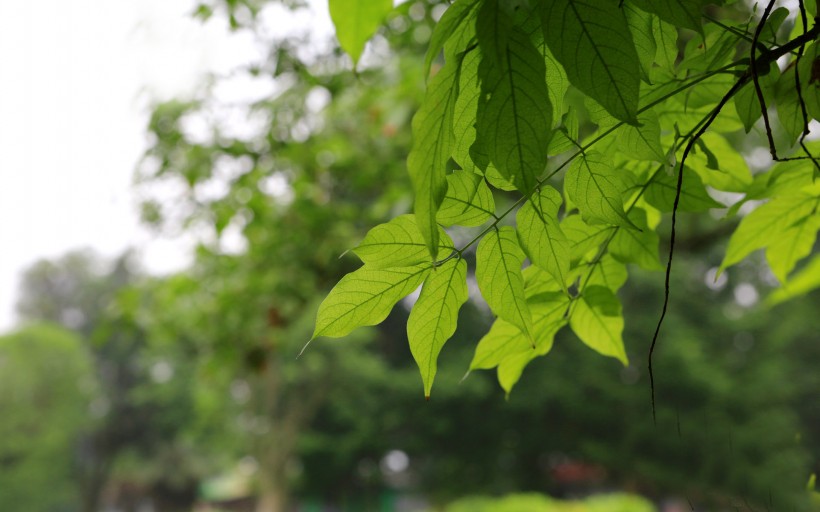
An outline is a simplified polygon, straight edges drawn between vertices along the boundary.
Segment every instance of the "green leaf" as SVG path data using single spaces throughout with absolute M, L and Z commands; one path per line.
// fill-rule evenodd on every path
M 647 270 L 659 270 L 663 268 L 660 263 L 658 255 L 659 238 L 656 232 L 650 229 L 647 225 L 645 211 L 639 208 L 633 208 L 629 215 L 634 224 L 641 228 L 641 231 L 626 229 L 619 229 L 615 234 L 609 246 L 609 250 L 616 259 L 625 263 L 634 263 Z
M 577 261 L 581 259 L 592 251 L 597 251 L 600 245 L 608 238 L 615 228 L 607 225 L 590 225 L 583 221 L 580 215 L 569 215 L 562 220 L 560 226 L 569 243 L 571 259 L 573 261 Z
M 586 264 L 576 269 L 581 279 L 581 287 L 598 286 L 602 286 L 610 290 L 614 293 L 618 291 L 626 282 L 628 277 L 628 273 L 625 265 L 617 260 L 609 254 L 604 254 L 601 258 L 594 262 Z
M 691 29 L 702 34 L 702 29 L 701 14 L 704 6 L 710 3 L 718 3 L 708 0 L 631 0 L 635 5 L 644 10 L 655 14 L 664 21 L 673 25 Z
M 804 267 L 792 276 L 783 286 L 772 293 L 767 300 L 768 305 L 774 305 L 798 297 L 820 287 L 820 255 L 817 255 Z
M 477 11 L 476 7 L 480 4 L 479 0 L 458 0 L 450 5 L 441 17 L 435 27 L 431 36 L 429 46 L 425 56 L 424 73 L 425 77 L 429 75 L 432 62 L 439 54 L 450 37 L 460 29 L 463 24 L 473 21 Z
M 810 254 L 814 246 L 817 233 L 820 228 L 820 215 L 816 214 L 800 220 L 774 238 L 769 244 L 766 251 L 766 258 L 774 275 L 784 284 L 787 280 L 788 274 L 793 270 L 797 262 Z
M 653 21 L 656 17 L 653 15 L 636 8 L 627 2 L 623 7 L 638 57 L 640 65 L 641 79 L 647 83 L 651 83 L 650 77 L 658 49 L 653 28 Z
M 575 159 L 566 173 L 564 181 L 565 191 L 569 198 L 578 208 L 584 221 L 595 220 L 611 224 L 637 229 L 627 217 L 624 211 L 622 196 L 627 187 L 618 174 L 612 167 L 611 160 L 600 153 L 593 151 L 589 151 Z
M 481 225 L 494 215 L 495 205 L 492 193 L 480 175 L 462 170 L 453 173 L 447 176 L 448 187 L 447 193 L 437 214 L 438 222 L 446 226 L 450 226 L 456 224 L 469 227 Z
M 562 204 L 561 195 L 553 188 L 543 184 L 540 193 L 531 197 L 519 210 L 516 217 L 518 238 L 522 248 L 533 264 L 540 267 L 551 275 L 565 289 L 570 266 L 570 253 L 569 244 L 559 225 L 558 218 L 558 211 Z
M 424 283 L 421 293 L 410 314 L 407 325 L 407 333 L 411 351 L 422 375 L 425 396 L 429 398 L 433 382 L 437 369 L 437 358 L 444 344 L 454 334 L 457 324 L 458 311 L 468 298 L 468 291 L 466 282 L 467 270 L 466 260 L 455 258 L 446 262 L 431 272 Z
M 539 294 L 528 301 L 534 320 L 535 345 L 515 326 L 499 318 L 493 324 L 490 330 L 478 343 L 469 370 L 498 368 L 499 381 L 508 394 L 519 378 L 525 366 L 534 358 L 548 353 L 552 347 L 555 334 L 568 322 L 564 316 L 570 301 L 565 294 L 558 292 Z
M 438 227 L 436 221 L 437 211 L 447 191 L 446 166 L 452 152 L 454 140 L 453 129 L 453 110 L 458 92 L 458 72 L 460 64 L 458 59 L 450 59 L 431 81 L 423 102 L 412 121 L 413 145 L 407 160 L 408 168 L 415 194 L 414 209 L 420 231 L 426 242 L 433 261 L 437 258 L 438 248 Z
M 687 160 L 686 164 L 699 174 L 705 184 L 722 191 L 744 192 L 752 182 L 751 173 L 742 155 L 722 136 L 716 133 L 706 132 L 699 140 L 709 149 L 711 156 L 719 162 L 720 171 L 710 170 L 709 154 L 702 151 L 691 152 Z
M 654 37 L 657 45 L 657 51 L 655 59 L 656 64 L 663 70 L 674 75 L 675 71 L 678 54 L 677 40 L 678 36 L 677 27 L 662 20 L 658 17 L 654 17 L 652 23 Z
M 740 261 L 753 251 L 767 246 L 782 233 L 803 221 L 810 215 L 816 215 L 817 210 L 820 199 L 809 193 L 801 192 L 780 196 L 760 206 L 745 217 L 730 238 L 725 257 L 719 268 L 719 272 Z
M 644 160 L 662 162 L 666 161 L 666 154 L 661 145 L 660 138 L 660 126 L 658 117 L 653 111 L 646 111 L 638 117 L 639 126 L 625 125 L 619 128 L 616 149 L 628 158 L 636 160 Z
M 789 137 L 789 144 L 793 144 L 799 138 L 803 131 L 804 127 L 802 112 L 799 99 L 795 85 L 795 75 L 794 67 L 790 67 L 781 74 L 775 86 L 775 104 L 777 112 L 777 116 L 781 125 L 785 130 Z
M 366 266 L 344 276 L 319 306 L 314 333 L 311 339 L 321 336 L 340 337 L 347 335 L 358 327 L 375 325 L 383 321 L 397 302 L 418 288 L 430 271 L 430 263 L 413 266 L 373 270 Z
M 342 48 L 352 59 L 355 66 L 364 48 L 366 42 L 371 38 L 383 21 L 385 17 L 393 8 L 393 0 L 329 0 L 329 9 L 331 18 L 335 26 L 337 37 Z
M 518 244 L 515 230 L 509 226 L 488 232 L 479 243 L 476 253 L 476 279 L 480 290 L 492 311 L 499 317 L 514 325 L 526 335 L 528 339 L 532 339 L 532 317 L 525 298 L 523 278 L 521 269 L 525 256 Z
M 481 95 L 481 85 L 479 75 L 479 66 L 482 60 L 480 50 L 474 49 L 465 54 L 462 63 L 459 81 L 459 93 L 456 101 L 453 118 L 453 128 L 455 139 L 453 158 L 464 171 L 481 174 L 488 173 L 489 157 L 484 147 L 478 144 L 474 144 L 476 140 L 476 119 L 479 102 Z
M 415 265 L 429 261 L 429 253 L 426 243 L 419 230 L 414 215 L 401 215 L 384 224 L 379 225 L 371 229 L 360 244 L 352 251 L 371 269 L 407 266 Z M 451 238 L 440 228 L 438 228 L 439 249 L 451 250 L 454 248 Z
M 577 300 L 571 314 L 569 323 L 571 328 L 583 343 L 602 355 L 615 357 L 625 365 L 629 365 L 622 337 L 624 323 L 621 311 L 621 305 L 616 296 L 607 288 L 600 286 L 589 286 L 583 290 L 582 294 Z
M 602 105 L 617 119 L 633 124 L 637 122 L 636 116 L 639 98 L 640 64 L 624 13 L 614 1 L 586 0 L 543 0 L 541 15 L 545 39 L 553 54 L 563 66 L 571 83 Z
M 478 105 L 476 142 L 472 146 L 480 145 L 486 148 L 490 160 L 503 177 L 525 194 L 534 190 L 538 179 L 546 167 L 548 146 L 552 127 L 552 108 L 545 78 L 547 72 L 543 58 L 527 36 L 516 27 L 512 27 L 501 37 L 484 37 L 480 29 L 478 35 L 483 57 L 479 70 L 482 98 Z M 478 16 L 503 16 L 500 12 L 486 12 L 482 9 Z
M 681 211 L 694 212 L 706 211 L 712 208 L 726 208 L 723 204 L 716 201 L 709 195 L 699 175 L 688 167 L 685 167 L 678 209 Z M 649 204 L 662 211 L 671 212 L 673 208 L 677 187 L 677 176 L 661 170 L 657 172 L 646 188 L 644 198 Z
M 804 100 L 807 111 L 811 118 L 820 119 L 820 45 L 814 43 L 807 48 L 798 65 L 801 85 L 801 93 Z

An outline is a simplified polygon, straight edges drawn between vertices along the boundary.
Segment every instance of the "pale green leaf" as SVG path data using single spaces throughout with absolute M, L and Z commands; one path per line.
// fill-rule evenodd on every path
M 810 262 L 797 272 L 785 283 L 768 297 L 767 302 L 771 306 L 803 295 L 820 287 L 820 255 L 816 255 Z
M 577 300 L 571 314 L 569 323 L 572 329 L 582 342 L 602 355 L 615 357 L 625 365 L 629 365 L 622 337 L 624 323 L 621 311 L 621 304 L 613 292 L 602 286 L 589 286 L 583 290 L 582 294 Z
M 424 239 L 421 235 L 415 217 L 411 215 L 401 215 L 384 224 L 379 225 L 371 229 L 360 244 L 352 250 L 370 269 L 409 266 L 416 265 L 430 260 L 430 254 Z M 452 240 L 441 228 L 438 228 L 439 250 L 450 250 L 454 248 Z
M 716 201 L 709 195 L 699 175 L 686 166 L 685 168 L 678 207 L 679 211 L 696 212 L 706 211 L 712 208 L 725 208 L 723 204 Z M 649 204 L 662 211 L 671 212 L 673 208 L 677 187 L 677 176 L 663 170 L 657 172 L 652 180 L 645 189 L 644 198 Z
M 627 2 L 623 7 L 638 57 L 640 64 L 641 77 L 644 82 L 651 83 L 650 76 L 655 60 L 658 49 L 653 28 L 653 21 L 656 17 L 651 14 L 636 8 Z
M 566 290 L 566 286 L 556 280 L 549 274 L 534 265 L 530 265 L 524 269 L 522 273 L 524 278 L 525 295 L 528 299 L 536 295 L 551 292 L 558 292 Z
M 335 26 L 337 38 L 342 48 L 352 59 L 355 66 L 364 48 L 366 42 L 371 38 L 393 7 L 393 0 L 329 0 L 329 9 L 331 18 Z
M 678 54 L 677 40 L 678 34 L 676 27 L 662 20 L 658 17 L 654 17 L 652 24 L 654 37 L 657 45 L 657 51 L 655 61 L 658 66 L 663 70 L 674 75 L 675 71 Z
M 428 76 L 432 62 L 439 54 L 450 37 L 460 29 L 463 24 L 474 22 L 477 9 L 475 8 L 480 4 L 479 0 L 457 0 L 449 6 L 441 17 L 433 30 L 425 57 L 424 76 Z
M 796 263 L 810 254 L 814 246 L 818 229 L 820 229 L 820 215 L 816 211 L 815 214 L 802 219 L 775 237 L 769 244 L 766 251 L 766 257 L 772 271 L 781 283 L 785 283 L 789 274 L 794 268 Z
M 446 166 L 453 150 L 453 110 L 458 92 L 458 81 L 459 59 L 450 59 L 430 82 L 423 103 L 412 120 L 413 145 L 407 160 L 408 169 L 415 193 L 414 209 L 419 228 L 433 260 L 438 257 L 438 227 L 436 221 L 437 212 L 447 190 L 446 173 Z
M 383 321 L 397 302 L 418 288 L 430 271 L 430 263 L 415 266 L 373 270 L 366 266 L 344 276 L 319 306 L 314 333 L 312 339 L 320 336 L 337 337 L 345 336 L 358 327 L 375 325 Z
M 522 248 L 533 264 L 540 267 L 551 275 L 559 283 L 565 287 L 570 267 L 570 254 L 569 243 L 560 228 L 557 216 L 562 203 L 561 195 L 553 188 L 543 184 L 539 193 L 533 195 L 519 210 L 516 217 L 518 237 Z
M 709 169 L 708 155 L 702 151 L 689 153 L 686 164 L 699 174 L 704 184 L 723 191 L 744 192 L 752 182 L 751 173 L 742 155 L 721 134 L 707 132 L 699 140 L 706 145 L 719 164 L 720 170 L 716 171 Z
M 422 375 L 425 396 L 429 397 L 434 378 L 437 370 L 437 358 L 444 344 L 454 334 L 457 324 L 458 311 L 468 298 L 468 291 L 466 282 L 467 268 L 466 261 L 460 258 L 453 258 L 435 269 L 427 276 L 419 297 L 412 309 L 407 324 L 407 333 L 411 351 Z
M 608 254 L 604 254 L 601 258 L 583 265 L 573 271 L 574 274 L 578 274 L 581 280 L 580 283 L 582 287 L 595 286 L 603 286 L 615 293 L 627 282 L 628 274 L 625 264 L 618 261 L 612 256 Z
M 528 193 L 534 189 L 546 166 L 548 145 L 552 130 L 552 108 L 545 78 L 546 72 L 543 58 L 526 35 L 516 28 L 512 28 L 502 37 L 490 38 L 489 43 L 479 31 L 479 41 L 484 59 L 479 67 L 482 97 L 478 105 L 476 142 L 472 145 L 485 147 L 490 160 L 504 179 L 514 184 L 521 192 Z M 495 63 L 487 56 L 497 54 Z M 505 44 L 504 48 L 495 47 L 490 44 Z
M 719 268 L 719 272 L 738 262 L 754 251 L 767 246 L 775 240 L 777 236 L 804 220 L 808 216 L 816 214 L 820 198 L 806 192 L 799 192 L 777 197 L 755 209 L 742 220 L 730 239 L 724 259 Z
M 641 208 L 633 208 L 628 215 L 635 225 L 639 227 L 641 231 L 626 229 L 618 229 L 609 246 L 609 250 L 614 257 L 623 263 L 634 263 L 647 270 L 658 270 L 663 268 L 660 263 L 658 253 L 659 238 L 656 232 L 648 227 L 646 220 L 646 213 Z
M 469 227 L 481 225 L 494 215 L 495 205 L 492 193 L 480 175 L 462 170 L 453 173 L 447 176 L 448 187 L 447 192 L 437 215 L 438 222 L 446 226 L 450 226 L 456 224 Z
M 552 348 L 555 334 L 567 323 L 564 315 L 569 304 L 569 299 L 565 294 L 558 292 L 540 294 L 532 298 L 528 302 L 532 311 L 534 328 L 535 345 L 515 326 L 501 319 L 496 319 L 490 330 L 478 343 L 469 370 L 499 368 L 499 381 L 508 393 L 517 380 L 526 364 L 536 357 L 547 354 Z
M 584 221 L 595 220 L 610 224 L 634 228 L 624 211 L 622 194 L 626 191 L 626 185 L 619 174 L 612 166 L 612 159 L 592 150 L 575 159 L 567 171 L 564 181 L 565 192 L 569 198 L 578 208 Z
M 639 126 L 625 125 L 618 130 L 616 149 L 629 159 L 663 162 L 666 160 L 666 153 L 661 145 L 660 136 L 660 126 L 657 115 L 652 111 L 646 111 L 638 117 Z
M 597 251 L 600 245 L 609 238 L 615 228 L 611 226 L 599 224 L 595 225 L 590 225 L 583 221 L 580 215 L 569 215 L 562 220 L 560 226 L 569 243 L 571 259 L 574 262 L 581 259 L 592 251 Z
M 479 66 L 482 60 L 480 51 L 476 48 L 465 54 L 462 62 L 459 80 L 459 93 L 456 101 L 453 118 L 453 127 L 455 142 L 452 157 L 464 171 L 480 174 L 489 173 L 489 157 L 484 147 L 474 143 L 476 139 L 476 119 L 481 91 L 481 85 L 479 77 Z
M 553 54 L 563 66 L 571 83 L 602 105 L 617 119 L 635 124 L 639 96 L 640 64 L 624 13 L 615 2 L 595 0 L 544 0 L 541 13 L 545 39 Z
M 629 0 L 643 10 L 654 13 L 663 20 L 673 25 L 691 29 L 702 33 L 702 25 L 701 20 L 703 7 L 710 3 L 718 3 L 708 0 Z
M 479 243 L 476 253 L 476 278 L 480 291 L 494 314 L 519 328 L 528 338 L 532 339 L 532 317 L 525 298 L 523 278 L 521 269 L 525 256 L 518 244 L 516 232 L 512 227 L 503 227 L 486 234 Z

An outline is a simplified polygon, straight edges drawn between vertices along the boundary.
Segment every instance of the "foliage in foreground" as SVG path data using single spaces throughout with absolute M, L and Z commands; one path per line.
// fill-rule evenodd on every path
M 814 2 L 803 2 L 792 12 L 768 2 L 761 16 L 737 2 L 703 11 L 707 1 L 687 2 L 540 0 L 509 2 L 498 0 L 458 0 L 445 11 L 432 33 L 426 61 L 427 70 L 443 55 L 428 79 L 426 95 L 413 120 L 413 146 L 406 162 L 415 193 L 414 215 L 401 216 L 374 228 L 353 251 L 365 265 L 344 277 L 320 305 L 313 336 L 343 337 L 358 327 L 381 323 L 396 303 L 421 286 L 421 292 L 406 324 L 409 343 L 429 398 L 441 348 L 452 335 L 472 276 L 497 320 L 478 344 L 470 369 L 497 369 L 500 382 L 509 390 L 531 360 L 551 351 L 555 334 L 568 326 L 589 348 L 628 364 L 622 309 L 616 292 L 627 281 L 627 264 L 662 271 L 658 248 L 666 214 L 672 213 L 670 243 L 674 252 L 676 217 L 684 212 L 722 211 L 728 222 L 741 218 L 730 239 L 719 273 L 761 248 L 782 287 L 770 300 L 778 301 L 820 286 L 820 255 L 795 272 L 798 263 L 812 254 L 820 219 L 820 167 L 813 157 L 820 145 L 805 140 L 811 120 L 820 117 L 820 79 L 816 76 L 819 26 L 808 27 L 807 17 L 817 14 Z M 385 15 L 374 8 L 355 19 L 336 12 L 330 3 L 340 41 L 355 59 L 372 26 Z M 754 174 L 736 149 L 746 132 L 753 143 L 765 134 L 775 164 Z M 511 207 L 495 205 L 503 190 L 517 198 Z M 670 252 L 662 314 L 666 312 L 669 292 Z M 466 256 L 475 252 L 475 269 L 468 268 Z
M 451 504 L 445 508 L 443 512 L 653 512 L 655 509 L 651 503 L 644 499 L 637 496 L 625 494 L 614 494 L 594 496 L 581 501 L 563 501 L 555 500 L 539 494 L 521 494 L 507 496 L 500 498 L 485 498 L 477 497 L 465 498 Z

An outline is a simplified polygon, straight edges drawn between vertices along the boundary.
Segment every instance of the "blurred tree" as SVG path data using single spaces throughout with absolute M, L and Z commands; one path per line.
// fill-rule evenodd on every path
M 82 431 L 75 453 L 75 473 L 79 483 L 83 511 L 93 512 L 99 510 L 103 494 L 120 457 L 128 453 L 138 455 L 143 464 L 160 454 L 167 454 L 177 435 L 186 425 L 190 409 L 189 388 L 182 386 L 163 386 L 171 377 L 172 363 L 150 357 L 142 329 L 118 307 L 119 295 L 139 279 L 128 253 L 109 263 L 90 251 L 74 251 L 54 261 L 44 260 L 36 263 L 23 274 L 18 312 L 24 320 L 57 322 L 79 334 L 85 348 L 91 356 L 92 370 L 88 376 L 98 387 L 99 393 L 89 410 L 91 420 Z M 133 507 L 146 498 L 170 499 L 169 510 L 187 510 L 194 501 L 197 482 L 189 473 L 183 478 L 178 463 L 172 474 L 164 473 L 169 479 L 157 478 L 130 493 L 111 491 L 111 500 L 123 507 Z
M 0 337 L 0 453 L 0 509 L 57 512 L 77 510 L 80 498 L 74 479 L 74 457 L 78 440 L 88 423 L 88 413 L 97 390 L 91 371 L 91 358 L 80 338 L 68 330 L 44 324 L 28 326 L 16 332 Z

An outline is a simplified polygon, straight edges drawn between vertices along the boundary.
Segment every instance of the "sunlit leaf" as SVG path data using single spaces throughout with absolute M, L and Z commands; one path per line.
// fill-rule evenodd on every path
M 575 159 L 566 174 L 564 181 L 565 190 L 569 198 L 578 208 L 584 221 L 595 220 L 621 226 L 635 227 L 627 217 L 624 211 L 622 195 L 627 188 L 620 175 L 612 166 L 611 159 L 600 153 L 594 151 L 590 151 Z
M 621 305 L 616 296 L 608 289 L 602 286 L 590 286 L 585 288 L 573 307 L 569 322 L 572 329 L 582 342 L 602 355 L 614 357 L 627 366 L 628 362 L 622 337 L 624 323 L 621 311 Z
M 414 209 L 420 231 L 425 240 L 433 261 L 438 256 L 438 227 L 436 221 L 437 212 L 447 190 L 446 173 L 446 166 L 453 149 L 453 111 L 458 91 L 457 82 L 460 63 L 459 59 L 450 59 L 437 75 L 432 78 L 423 102 L 412 120 L 413 144 L 407 163 L 415 194 Z
M 560 285 L 565 286 L 570 266 L 570 251 L 568 242 L 558 223 L 558 211 L 562 204 L 561 195 L 554 188 L 544 185 L 538 194 L 534 194 L 519 210 L 516 217 L 519 240 L 522 248 L 533 264 L 538 266 L 549 273 Z
M 446 226 L 457 224 L 464 226 L 477 226 L 482 224 L 494 215 L 495 205 L 492 193 L 480 175 L 462 170 L 453 173 L 447 176 L 448 189 L 437 215 L 438 222 Z
M 804 221 L 809 215 L 816 215 L 820 198 L 807 192 L 800 192 L 777 197 L 757 208 L 745 217 L 732 235 L 723 261 L 720 267 L 720 271 L 740 261 L 753 251 L 767 246 L 785 231 Z
M 657 48 L 653 26 L 654 15 L 636 8 L 629 3 L 625 3 L 623 7 L 638 57 L 640 64 L 641 79 L 648 83 L 651 83 L 650 77 L 652 68 L 656 58 Z
M 662 268 L 658 255 L 659 236 L 656 232 L 648 228 L 646 221 L 646 213 L 641 208 L 633 208 L 629 215 L 634 224 L 639 227 L 641 231 L 629 229 L 619 229 L 615 234 L 609 246 L 610 253 L 620 261 L 627 263 L 634 263 L 647 270 L 658 270 Z
M 477 7 L 481 3 L 477 0 L 457 0 L 448 7 L 434 28 L 426 54 L 424 68 L 424 77 L 429 74 L 431 65 L 434 59 L 438 56 L 448 39 L 459 29 L 461 25 L 473 21 L 476 15 Z
M 437 370 L 437 358 L 444 344 L 455 332 L 459 310 L 469 296 L 466 282 L 467 262 L 460 258 L 453 258 L 430 272 L 423 286 L 419 297 L 412 309 L 407 324 L 407 331 L 410 349 L 422 375 L 425 396 L 429 397 L 434 378 Z
M 708 193 L 699 175 L 686 166 L 684 170 L 684 175 L 678 207 L 679 211 L 697 212 L 706 211 L 712 208 L 722 208 L 726 206 L 714 200 Z M 677 188 L 677 176 L 662 170 L 657 173 L 645 189 L 644 197 L 648 203 L 662 211 L 668 212 L 672 211 Z
M 525 298 L 523 278 L 521 269 L 525 256 L 518 243 L 516 232 L 512 227 L 503 227 L 486 234 L 479 243 L 476 253 L 476 279 L 480 290 L 492 311 L 499 317 L 514 325 L 532 340 L 532 317 Z
M 657 115 L 650 110 L 641 114 L 638 118 L 638 126 L 626 125 L 619 129 L 616 149 L 630 159 L 664 162 L 666 158 L 666 153 L 661 145 L 660 136 L 660 126 Z
M 772 293 L 767 300 L 768 304 L 772 305 L 787 301 L 805 294 L 820 287 L 820 255 L 817 255 L 805 266 L 794 274 L 783 286 Z
M 545 39 L 557 60 L 562 64 L 571 83 L 601 104 L 617 119 L 635 124 L 639 97 L 640 63 L 624 13 L 618 6 L 617 2 L 593 0 L 543 0 L 541 14 Z
M 401 215 L 384 224 L 379 225 L 371 229 L 360 244 L 353 251 L 370 269 L 408 266 L 415 265 L 429 261 L 429 250 L 419 230 L 415 217 L 411 215 Z M 454 247 L 451 239 L 442 229 L 438 228 L 439 250 L 452 250 Z
M 371 38 L 386 16 L 393 8 L 393 0 L 329 0 L 329 7 L 330 15 L 336 29 L 336 34 L 341 46 L 353 60 L 354 65 L 358 62 L 367 41 Z
M 804 218 L 779 234 L 769 243 L 766 252 L 766 257 L 771 269 L 774 274 L 782 283 L 786 282 L 789 274 L 794 268 L 796 263 L 810 254 L 814 246 L 820 224 L 820 213 L 816 211 L 814 215 Z
M 383 321 L 397 302 L 418 288 L 430 271 L 432 265 L 428 263 L 415 266 L 373 270 L 366 266 L 344 276 L 319 306 L 313 338 L 321 336 L 340 337 L 347 335 L 357 327 L 375 325 Z
M 564 218 L 560 224 L 561 228 L 569 243 L 571 258 L 572 261 L 576 261 L 582 258 L 592 250 L 597 250 L 602 243 L 607 240 L 614 230 L 612 226 L 599 224 L 595 225 L 590 225 L 583 221 L 580 215 L 571 215 Z

